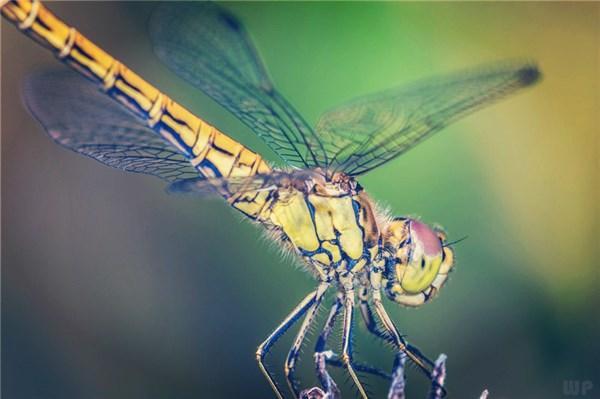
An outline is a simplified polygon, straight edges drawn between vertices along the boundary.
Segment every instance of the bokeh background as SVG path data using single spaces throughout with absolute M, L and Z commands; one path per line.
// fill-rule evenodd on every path
M 438 299 L 417 311 L 388 305 L 402 332 L 432 358 L 442 351 L 449 356 L 447 384 L 450 398 L 475 398 L 486 387 L 494 398 L 562 398 L 564 381 L 592 381 L 595 387 L 588 397 L 600 397 L 598 295 L 599 274 L 598 173 L 600 8 L 599 3 L 226 3 L 245 22 L 280 89 L 311 122 L 328 108 L 353 97 L 424 77 L 491 61 L 523 56 L 538 61 L 545 79 L 534 88 L 463 120 L 394 161 L 360 179 L 368 191 L 396 214 L 418 216 L 445 226 L 451 238 L 470 237 L 456 246 L 458 267 Z M 257 228 L 245 222 L 222 202 L 167 196 L 160 181 L 111 169 L 54 145 L 27 113 L 20 100 L 21 79 L 33 70 L 61 67 L 55 59 L 4 21 L 2 25 L 2 392 L 8 398 L 268 398 L 272 395 L 253 360 L 255 348 L 315 283 L 299 269 L 280 258 L 272 245 L 260 239 Z M 146 21 L 155 4 L 115 2 L 52 2 L 49 8 L 181 103 L 273 161 L 277 157 L 237 120 L 167 70 L 151 53 Z M 358 357 L 390 367 L 391 353 L 367 337 L 361 326 L 357 338 Z M 304 352 L 300 374 L 305 387 L 316 384 L 312 375 L 312 341 Z M 425 379 L 414 370 L 408 372 L 409 398 L 425 397 Z M 292 333 L 279 344 L 269 361 L 281 378 L 284 355 L 291 343 Z M 386 382 L 368 379 L 375 397 L 384 397 Z M 346 398 L 354 396 L 346 384 Z

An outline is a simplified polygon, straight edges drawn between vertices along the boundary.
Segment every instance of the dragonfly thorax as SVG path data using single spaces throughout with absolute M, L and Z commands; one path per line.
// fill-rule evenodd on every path
M 308 192 L 329 197 L 339 197 L 358 194 L 358 192 L 362 191 L 362 188 L 355 179 L 342 172 L 336 172 L 330 175 L 330 174 L 322 172 L 321 169 L 315 169 L 315 173 L 311 175 L 311 178 L 306 180 L 305 184 Z
M 262 215 L 262 219 L 280 233 L 279 237 L 301 256 L 310 269 L 323 278 L 333 271 L 351 271 L 357 273 L 374 260 L 379 253 L 380 238 L 378 225 L 370 199 L 353 179 L 340 173 L 335 179 L 327 179 L 317 176 L 306 181 L 303 190 L 294 185 L 278 188 L 272 195 L 268 213 Z

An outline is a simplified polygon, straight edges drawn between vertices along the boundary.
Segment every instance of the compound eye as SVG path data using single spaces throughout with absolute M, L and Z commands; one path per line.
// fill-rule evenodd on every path
M 436 277 L 440 269 L 443 259 L 443 249 L 441 240 L 435 232 L 425 224 L 415 220 L 410 220 L 409 225 L 410 245 L 408 257 L 406 264 L 397 264 L 397 273 L 402 289 L 409 293 L 418 293 L 428 288 Z

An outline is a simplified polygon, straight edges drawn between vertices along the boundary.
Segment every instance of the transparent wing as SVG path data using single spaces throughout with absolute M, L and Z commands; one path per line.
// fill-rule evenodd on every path
M 210 178 L 208 179 L 201 176 L 193 178 L 178 180 L 170 184 L 168 188 L 168 192 L 174 194 L 193 194 L 203 196 L 209 196 L 217 194 L 222 195 L 232 195 L 251 192 L 274 190 L 283 187 L 288 187 L 293 186 L 298 187 L 305 184 L 305 182 L 313 177 L 314 172 L 307 170 L 297 170 L 292 172 L 282 171 L 276 171 L 266 174 L 258 174 L 251 176 Z
M 161 5 L 155 10 L 150 23 L 150 32 L 155 52 L 160 59 L 180 76 L 212 98 L 235 115 L 258 135 L 283 159 L 291 166 L 306 168 L 325 167 L 328 162 L 327 155 L 316 134 L 297 112 L 274 88 L 244 27 L 231 13 L 211 2 L 190 2 Z
M 270 183 L 271 179 L 269 175 L 255 175 L 250 177 L 214 178 L 206 178 L 201 176 L 197 177 L 178 180 L 170 184 L 166 190 L 171 194 L 192 194 L 201 196 L 230 195 L 261 190 L 267 190 L 276 187 Z
M 489 66 L 463 72 L 360 98 L 325 113 L 319 120 L 316 129 L 326 147 L 336 147 L 335 154 L 330 161 L 330 169 L 343 171 L 350 175 L 359 175 L 379 166 L 402 154 L 423 140 L 459 118 L 496 101 L 522 88 L 533 84 L 539 79 L 540 73 L 535 65 L 527 63 L 508 63 L 500 65 Z
M 154 131 L 146 127 L 133 115 L 98 90 L 83 78 L 71 71 L 43 72 L 32 75 L 26 80 L 23 92 L 26 105 L 52 138 L 60 145 L 110 166 L 130 172 L 153 175 L 168 181 L 196 176 L 199 174 L 189 162 Z

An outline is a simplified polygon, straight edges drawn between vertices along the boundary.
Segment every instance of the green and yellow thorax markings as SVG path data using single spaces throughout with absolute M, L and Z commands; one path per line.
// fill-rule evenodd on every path
M 372 207 L 372 203 L 360 187 L 344 192 L 334 185 L 316 184 L 311 191 L 290 190 L 280 189 L 274 193 L 277 197 L 272 206 L 268 208 L 268 214 L 262 215 L 263 219 L 269 217 L 269 223 L 281 228 L 290 242 L 309 263 L 316 267 L 316 271 L 323 277 L 331 269 L 350 270 L 357 273 L 368 263 L 375 259 L 379 252 L 380 237 L 377 222 Z

